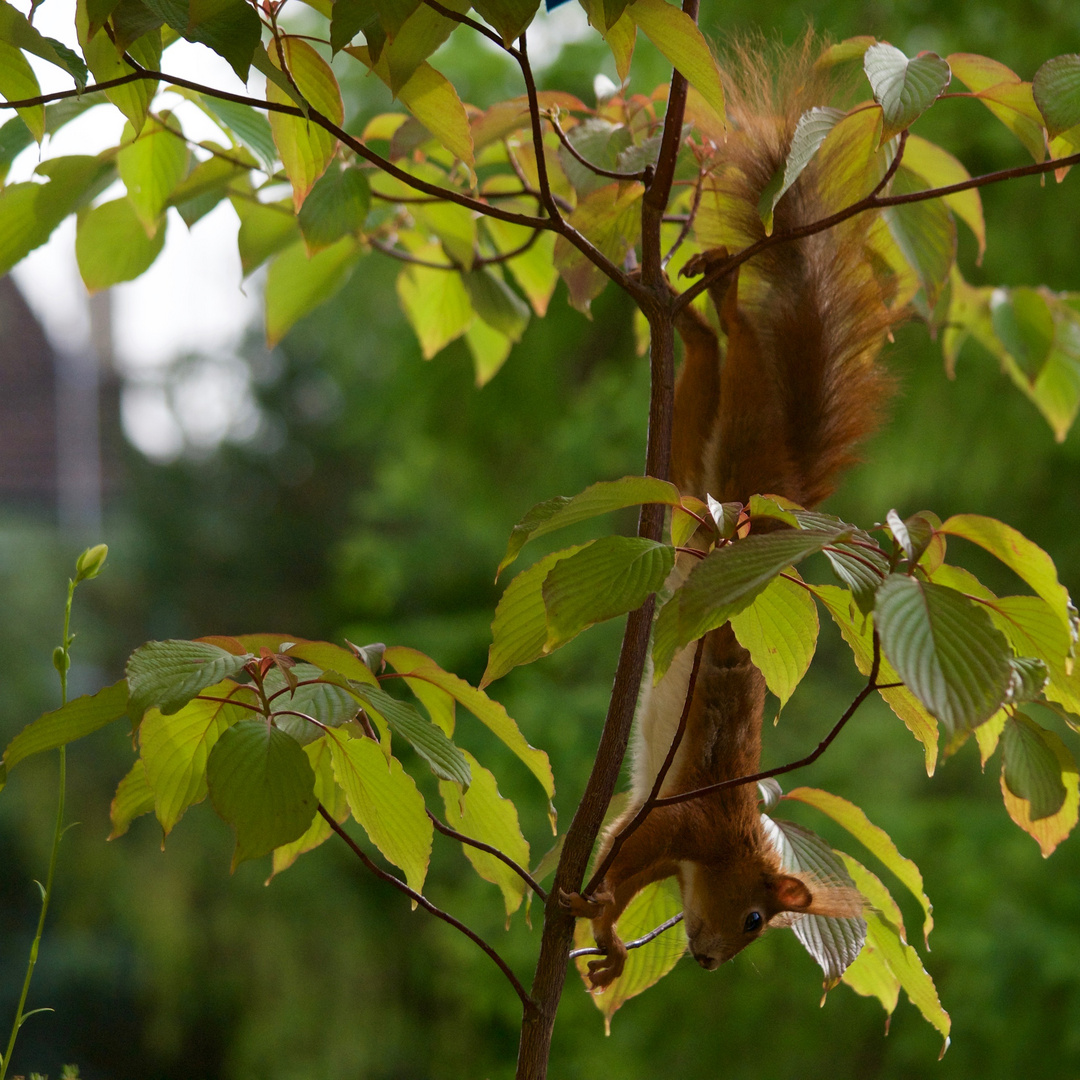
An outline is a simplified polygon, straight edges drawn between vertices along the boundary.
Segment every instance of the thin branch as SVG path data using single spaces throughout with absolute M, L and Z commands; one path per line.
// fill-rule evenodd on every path
M 684 918 L 684 913 L 680 912 L 641 937 L 629 942 L 623 943 L 628 951 L 642 947 L 655 939 L 668 930 L 679 924 Z M 607 955 L 606 951 L 596 947 L 586 947 L 571 951 L 569 955 L 570 959 L 588 955 Z
M 660 790 L 673 763 L 684 736 L 692 703 L 705 641 L 704 636 L 698 640 L 679 723 L 664 761 L 660 767 L 649 794 L 634 816 L 613 839 L 606 855 L 594 872 L 582 895 L 591 896 L 602 880 L 623 845 L 642 823 L 657 803 Z
M 700 788 L 655 800 L 653 806 L 658 807 L 694 800 L 721 790 L 753 783 L 800 769 L 813 763 L 821 756 L 851 718 L 862 703 L 871 693 L 882 688 L 876 682 L 881 657 L 879 636 L 874 630 L 873 643 L 873 661 L 866 686 L 857 694 L 848 708 L 815 750 L 805 757 L 796 761 L 751 775 L 726 780 Z
M 722 262 L 717 263 L 703 278 L 679 295 L 675 302 L 677 309 L 681 309 L 703 292 L 713 283 L 758 254 L 775 246 L 820 233 L 863 213 L 889 207 L 931 200 L 1013 179 L 1044 174 L 1080 164 L 1080 152 L 1069 156 L 987 173 L 951 185 L 898 195 L 883 196 L 873 193 L 833 214 L 782 233 L 775 233 L 756 242 Z
M 441 919 L 461 932 L 481 948 L 496 964 L 510 982 L 526 1010 L 533 1006 L 533 1002 L 512 970 L 498 953 L 481 937 L 454 917 L 437 907 L 421 894 L 396 877 L 375 864 L 346 831 L 320 803 L 317 810 L 334 832 L 342 838 L 368 870 L 381 879 L 392 885 L 437 918 Z
M 528 56 L 526 36 L 523 32 L 514 55 L 519 65 L 526 88 L 533 145 L 536 158 L 540 201 L 550 218 L 544 225 L 556 231 L 580 251 L 612 281 L 619 286 L 641 305 L 647 302 L 648 294 L 639 283 L 608 258 L 563 217 L 562 210 L 551 189 L 546 162 L 537 87 Z
M 665 269 L 673 256 L 688 236 L 698 213 L 702 196 L 705 171 L 700 171 L 695 189 L 694 196 L 689 214 L 685 217 L 683 227 L 672 246 L 662 260 L 662 265 Z M 665 216 L 662 220 L 666 223 L 677 219 Z
M 625 173 L 605 169 L 588 161 L 574 146 L 558 121 L 556 115 L 548 114 L 546 117 L 564 147 L 577 162 L 590 171 L 597 175 L 615 180 L 629 182 L 643 182 L 652 171 L 644 169 L 633 173 Z
M 415 256 L 410 253 L 402 251 L 372 236 L 367 236 L 366 240 L 374 248 L 382 253 L 399 261 L 432 269 L 447 271 L 458 271 L 462 269 L 460 265 L 453 263 L 438 263 Z
M 876 197 L 889 183 L 899 168 L 906 146 L 909 131 L 906 129 L 900 133 L 898 147 L 893 159 L 883 177 L 870 193 L 870 197 Z
M 528 251 L 537 241 L 540 235 L 540 231 L 534 231 L 524 243 L 513 249 L 493 256 L 481 257 L 475 259 L 473 264 L 474 268 L 489 265 L 504 263 Z
M 427 814 L 436 829 L 447 836 L 496 857 L 521 877 L 524 882 L 546 903 L 548 894 L 532 877 L 528 872 L 498 848 L 475 839 L 459 832 L 442 822 L 428 810 Z

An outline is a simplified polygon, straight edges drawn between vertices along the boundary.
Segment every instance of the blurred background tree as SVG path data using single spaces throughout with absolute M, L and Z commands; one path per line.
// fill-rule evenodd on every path
M 130 647 L 146 639 L 266 630 L 334 640 L 409 642 L 474 682 L 483 668 L 496 589 L 491 578 L 511 526 L 534 501 L 641 469 L 647 404 L 647 366 L 635 356 L 630 303 L 607 289 L 588 321 L 565 305 L 563 286 L 494 380 L 478 391 L 461 341 L 427 364 L 392 300 L 395 265 L 370 255 L 342 292 L 268 354 L 253 329 L 246 352 L 259 419 L 253 435 L 160 464 L 125 449 L 123 480 L 106 504 L 103 536 L 112 549 L 107 573 L 77 600 L 74 692 L 116 679 Z M 330 842 L 264 889 L 265 861 L 227 873 L 231 836 L 204 806 L 192 810 L 161 853 L 157 823 L 141 818 L 126 837 L 106 845 L 108 802 L 131 753 L 118 730 L 70 748 L 69 832 L 30 1005 L 55 1008 L 28 1021 L 12 1072 L 49 1071 L 76 1060 L 89 1080 L 505 1076 L 516 1054 L 519 1005 L 489 961 L 458 935 L 406 905 Z M 973 1077 L 1080 1074 L 1079 848 L 1074 837 L 1047 864 L 1034 842 L 1006 821 L 995 768 L 980 776 L 973 745 L 945 763 L 929 785 L 918 746 L 886 709 L 866 710 L 822 760 L 797 780 L 839 790 L 863 806 L 921 866 L 938 920 L 928 965 L 954 1023 L 952 1049 L 937 1066 L 938 1036 L 902 1003 L 885 1038 L 879 1006 L 838 988 L 819 1010 L 818 969 L 784 933 L 709 976 L 689 962 L 616 1016 L 610 1039 L 582 988 L 569 987 L 556 1029 L 551 1075 L 685 1076 Z M 1065 585 L 1080 594 L 1080 551 L 1075 526 L 1080 435 L 1060 443 L 987 355 L 968 345 L 954 383 L 944 377 L 939 348 L 916 323 L 901 330 L 889 359 L 901 383 L 892 418 L 829 509 L 865 522 L 889 510 L 986 513 L 1011 522 L 1053 554 Z M 834 38 L 873 33 L 905 49 L 991 54 L 1028 79 L 1043 58 L 1080 48 L 1080 7 L 1058 0 L 966 3 L 914 1 L 815 4 L 816 28 Z M 6 658 L 1 739 L 56 702 L 50 651 L 59 638 L 63 584 L 83 540 L 36 511 L 0 506 L 0 645 Z M 493 688 L 532 742 L 547 749 L 562 786 L 556 804 L 567 821 L 591 763 L 612 677 L 620 626 L 602 626 L 537 666 L 517 670 Z M 990 245 L 981 268 L 963 231 L 960 264 L 969 280 L 1080 289 L 1074 177 L 1061 186 L 1032 179 L 984 190 Z M 0 810 L 0 1017 L 12 1014 L 35 917 L 52 822 L 53 762 L 28 762 Z M 493 938 L 518 972 L 529 973 L 537 936 L 519 917 L 503 937 L 495 886 L 478 886 L 455 844 L 436 842 L 430 888 L 435 900 Z M 858 681 L 848 658 L 834 648 L 812 671 L 768 742 L 769 765 L 803 752 L 847 703 Z M 976 173 L 1023 161 L 1023 149 L 975 103 L 958 101 L 927 116 L 926 130 Z M 787 2 L 735 0 L 705 8 L 701 26 L 723 48 L 730 34 L 762 33 L 792 41 L 805 30 L 806 11 Z M 481 106 L 515 92 L 514 74 L 458 31 L 438 58 L 465 98 Z M 566 43 L 542 78 L 591 102 L 595 74 L 615 75 L 601 41 Z M 387 107 L 373 79 L 342 84 L 352 118 Z M 544 838 L 547 825 L 521 768 L 521 798 L 526 836 Z M 667 76 L 642 42 L 635 63 L 636 88 L 648 91 Z

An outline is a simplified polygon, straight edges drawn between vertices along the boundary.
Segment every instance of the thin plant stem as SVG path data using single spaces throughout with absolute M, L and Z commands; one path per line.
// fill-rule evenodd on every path
M 0 1080 L 6 1077 L 19 1031 L 27 1018 L 35 1012 L 52 1010 L 33 1010 L 29 1013 L 24 1012 L 38 957 L 50 900 L 52 895 L 60 843 L 63 836 L 66 793 L 66 746 L 62 745 L 58 749 L 59 765 L 57 809 L 46 881 L 43 887 L 38 883 L 41 890 L 42 902 L 34 938 L 32 942 L 23 983 L 10 1034 L 0 1067 Z M 61 707 L 67 704 L 67 674 L 71 641 L 70 620 L 76 579 L 69 579 L 64 616 L 62 646 L 54 655 L 61 688 Z

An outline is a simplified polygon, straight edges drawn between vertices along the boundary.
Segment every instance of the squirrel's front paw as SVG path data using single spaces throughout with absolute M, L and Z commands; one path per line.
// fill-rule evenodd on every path
M 621 940 L 615 939 L 609 946 L 607 955 L 588 963 L 588 979 L 593 991 L 603 991 L 622 974 L 627 956 L 627 951 Z
M 585 918 L 594 919 L 601 915 L 610 899 L 609 894 L 598 894 L 591 900 L 585 898 L 579 893 L 560 890 L 559 901 L 561 905 L 568 910 L 577 918 Z

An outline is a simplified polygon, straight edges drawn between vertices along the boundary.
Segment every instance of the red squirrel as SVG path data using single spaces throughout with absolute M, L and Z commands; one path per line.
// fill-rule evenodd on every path
M 709 292 L 727 342 L 722 359 L 717 336 L 703 316 L 686 307 L 678 325 L 685 356 L 675 391 L 671 478 L 684 494 L 746 504 L 754 493 L 782 495 L 808 508 L 829 495 L 838 472 L 853 460 L 853 447 L 876 426 L 890 384 L 876 360 L 894 318 L 866 246 L 870 222 L 865 216 L 825 232 L 776 245 L 712 284 Z M 622 972 L 627 952 L 615 929 L 619 917 L 635 894 L 648 883 L 674 875 L 680 886 L 690 951 L 701 966 L 711 971 L 790 914 L 858 915 L 863 902 L 856 891 L 785 872 L 761 825 L 756 784 L 746 784 L 651 811 L 620 847 L 594 897 L 564 896 L 574 915 L 591 918 L 594 938 L 607 955 L 588 964 L 591 986 L 602 990 Z M 684 735 L 660 791 L 661 798 L 759 772 L 765 683 L 728 623 L 706 635 Z M 794 91 L 773 90 L 759 57 L 748 57 L 728 94 L 731 130 L 713 165 L 729 229 L 740 247 L 765 235 L 757 209 L 761 193 L 786 158 L 798 116 L 823 100 L 824 80 L 808 61 L 788 64 L 782 81 Z M 600 862 L 648 797 L 678 728 L 697 646 L 692 644 L 676 656 L 669 670 L 655 688 L 647 670 L 635 723 L 631 792 L 627 808 L 608 828 L 598 853 Z M 820 175 L 813 162 L 774 207 L 774 230 L 778 235 L 828 215 L 818 195 Z M 699 255 L 686 267 L 689 273 L 706 271 L 728 255 L 723 248 Z M 671 586 L 686 578 L 694 557 L 680 553 Z

